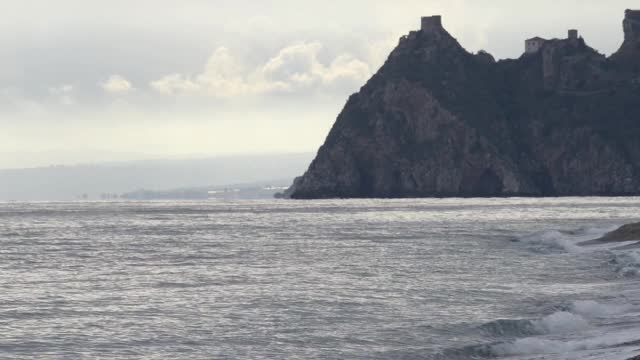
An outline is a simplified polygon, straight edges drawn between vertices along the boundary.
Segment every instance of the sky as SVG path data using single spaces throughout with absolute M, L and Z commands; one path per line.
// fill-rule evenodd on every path
M 418 28 L 421 15 L 442 14 L 445 28 L 471 53 L 483 49 L 500 58 L 520 57 L 526 39 L 534 36 L 565 37 L 568 28 L 578 28 L 588 44 L 605 54 L 613 53 L 622 43 L 622 21 L 625 8 L 640 7 L 638 0 L 540 0 L 536 1 L 476 0 L 327 0 L 321 1 L 281 0 L 0 0 L 0 168 L 10 168 L 156 158 L 192 158 L 241 154 L 315 152 L 322 143 L 349 94 L 356 92 L 382 64 L 401 36 Z

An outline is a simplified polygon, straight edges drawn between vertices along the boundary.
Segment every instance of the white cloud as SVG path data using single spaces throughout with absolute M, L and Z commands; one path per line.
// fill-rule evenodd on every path
M 170 95 L 182 93 L 197 93 L 200 89 L 199 85 L 187 77 L 181 74 L 171 74 L 164 77 L 158 80 L 151 82 L 151 88 L 158 92 L 166 95 Z
M 262 74 L 267 81 L 281 81 L 293 85 L 307 86 L 312 85 L 314 80 L 319 80 L 316 75 L 321 74 L 324 69 L 323 65 L 319 63 L 317 56 L 322 47 L 320 43 L 315 42 L 313 43 L 304 43 L 292 45 L 281 50 L 278 55 L 270 59 L 262 68 Z
M 194 76 L 182 74 L 171 74 L 151 82 L 152 89 L 165 95 L 201 95 L 219 98 L 228 98 L 251 95 L 265 95 L 327 91 L 333 93 L 353 90 L 363 83 L 372 73 L 370 65 L 348 54 L 343 54 L 336 57 L 328 65 L 319 60 L 319 54 L 323 47 L 318 41 L 308 43 L 297 43 L 284 48 L 262 65 L 251 68 L 246 67 L 224 47 L 218 48 L 209 59 L 202 72 Z
M 372 72 L 371 68 L 368 64 L 363 62 L 348 55 L 341 55 L 334 60 L 329 68 L 322 74 L 323 84 L 330 86 L 336 86 L 340 88 L 350 86 L 356 86 L 360 85 L 369 78 Z
M 132 83 L 122 76 L 118 75 L 111 75 L 108 80 L 98 85 L 106 92 L 112 94 L 120 94 L 127 93 L 134 90 Z

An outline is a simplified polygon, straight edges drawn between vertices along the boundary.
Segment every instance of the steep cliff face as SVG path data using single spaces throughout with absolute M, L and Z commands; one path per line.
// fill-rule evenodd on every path
M 638 59 L 640 56 L 640 11 L 627 10 L 625 13 L 625 18 L 623 22 L 624 33 L 625 35 L 623 44 L 618 52 L 611 57 L 621 69 L 637 73 L 640 69 L 640 63 Z
M 384 65 L 357 94 L 351 96 L 307 172 L 295 181 L 286 194 L 293 198 L 473 196 L 640 195 L 640 76 L 638 47 L 640 30 L 636 22 L 636 12 L 627 12 L 625 20 L 625 42 L 618 52 L 609 59 L 587 46 L 582 39 L 550 40 L 537 53 L 524 55 L 519 59 L 496 62 L 488 53 L 470 54 L 440 25 L 402 37 Z
M 625 42 L 635 42 L 637 43 L 640 39 L 640 11 L 636 10 L 625 10 L 625 18 L 623 22 L 623 27 L 625 35 Z

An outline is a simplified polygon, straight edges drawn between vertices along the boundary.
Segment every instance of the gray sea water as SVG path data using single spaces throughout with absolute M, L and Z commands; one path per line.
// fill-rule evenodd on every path
M 517 199 L 465 199 L 200 202 L 128 202 L 0 203 L 0 359 L 473 359 L 496 358 L 523 359 L 625 359 L 640 353 L 640 252 L 609 247 L 582 247 L 577 244 L 640 218 L 640 198 L 599 198 Z

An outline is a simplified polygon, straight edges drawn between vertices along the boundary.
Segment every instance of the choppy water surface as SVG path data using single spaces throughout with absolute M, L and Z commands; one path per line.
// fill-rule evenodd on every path
M 595 238 L 618 225 L 640 220 L 640 198 L 572 198 L 564 199 L 486 199 L 227 202 L 0 203 L 0 358 L 17 359 L 66 359 L 71 358 L 120 359 L 464 359 L 505 357 L 514 359 L 626 359 L 640 352 L 640 316 L 639 251 L 577 247 L 579 241 Z

